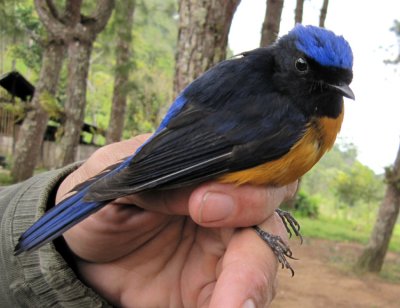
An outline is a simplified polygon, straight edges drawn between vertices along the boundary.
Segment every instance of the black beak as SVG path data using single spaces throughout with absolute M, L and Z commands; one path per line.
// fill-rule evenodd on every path
M 344 96 L 353 100 L 355 99 L 355 96 L 353 92 L 350 87 L 346 84 L 334 85 L 336 84 L 329 84 L 329 88 L 330 87 L 334 89 L 340 93 Z

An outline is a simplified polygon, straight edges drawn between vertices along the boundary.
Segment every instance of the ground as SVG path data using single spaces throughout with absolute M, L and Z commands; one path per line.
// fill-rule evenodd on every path
M 278 274 L 279 284 L 276 298 L 270 307 L 274 308 L 309 307 L 316 308 L 321 307 L 325 308 L 334 307 L 361 307 L 365 308 L 374 307 L 396 308 L 400 307 L 400 254 L 389 253 L 386 258 L 384 270 L 386 277 L 369 274 L 356 274 L 351 268 L 362 249 L 362 245 L 349 243 L 338 243 L 331 241 L 313 239 L 307 240 L 301 247 L 293 240 L 289 241 L 295 256 L 300 260 L 292 260 L 291 264 L 295 270 L 295 275 L 292 279 L 289 270 L 280 270 Z

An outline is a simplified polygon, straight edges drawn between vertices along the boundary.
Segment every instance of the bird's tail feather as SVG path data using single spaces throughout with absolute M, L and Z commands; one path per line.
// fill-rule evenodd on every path
M 66 205 L 70 203 L 74 203 L 80 200 L 87 191 L 87 189 L 85 189 L 79 192 L 78 192 L 66 199 L 58 205 L 54 207 L 48 211 L 30 227 L 20 236 L 19 241 L 20 241 L 28 237 L 32 234 L 34 233 L 44 225 L 50 221 L 53 217 L 55 217 L 68 208 Z M 64 206 L 62 205 L 65 204 Z
M 51 241 L 59 236 L 64 232 L 91 214 L 97 211 L 107 204 L 108 201 L 97 202 L 93 201 L 88 202 L 83 200 L 83 198 L 87 191 L 87 189 L 83 189 L 72 196 L 66 199 L 45 214 L 25 232 L 21 236 L 18 243 L 15 248 L 14 254 L 18 255 L 23 252 L 32 250 L 40 247 Z

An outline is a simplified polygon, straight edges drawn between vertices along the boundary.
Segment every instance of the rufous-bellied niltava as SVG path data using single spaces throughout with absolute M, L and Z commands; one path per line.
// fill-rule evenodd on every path
M 353 55 L 348 41 L 328 30 L 312 26 L 297 26 L 271 46 L 250 51 L 216 65 L 186 87 L 173 103 L 157 130 L 147 142 L 123 161 L 108 168 L 92 179 L 76 187 L 72 195 L 47 212 L 21 236 L 15 250 L 15 254 L 33 250 L 51 241 L 79 222 L 117 198 L 139 192 L 180 187 L 213 179 L 223 183 L 266 185 L 285 185 L 298 179 L 317 163 L 324 153 L 331 148 L 341 127 L 344 112 L 343 97 L 354 99 L 354 95 L 349 85 L 352 80 Z M 291 257 L 291 251 L 280 239 L 254 226 L 258 233 L 274 251 L 282 265 L 292 270 L 285 257 Z M 298 236 L 299 227 L 294 219 L 282 211 L 278 211 L 283 221 L 288 223 Z

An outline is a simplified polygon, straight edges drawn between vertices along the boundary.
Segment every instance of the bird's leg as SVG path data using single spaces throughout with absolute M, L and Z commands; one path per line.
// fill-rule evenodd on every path
M 286 268 L 290 270 L 293 277 L 294 275 L 294 271 L 293 269 L 287 260 L 287 258 L 294 259 L 296 259 L 292 257 L 292 252 L 289 247 L 289 246 L 285 244 L 281 238 L 281 237 L 274 235 L 271 234 L 263 230 L 259 227 L 257 226 L 253 226 L 253 227 L 257 233 L 267 244 L 272 250 L 276 256 L 279 262 L 282 266 L 282 268 Z
M 281 210 L 282 209 L 276 209 L 277 214 L 279 215 L 282 220 L 290 238 L 292 235 L 292 230 L 294 234 L 300 238 L 301 243 L 303 243 L 303 238 L 301 234 L 300 233 L 300 225 L 297 221 L 289 212 Z

